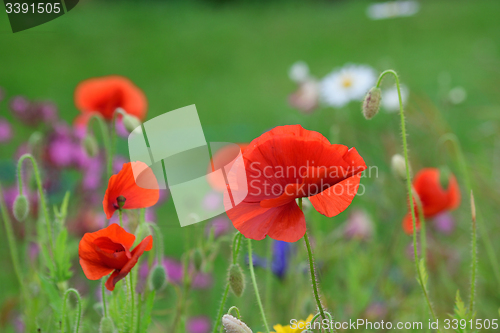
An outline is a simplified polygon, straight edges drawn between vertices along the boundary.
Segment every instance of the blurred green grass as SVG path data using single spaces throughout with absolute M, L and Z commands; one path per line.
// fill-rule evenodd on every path
M 323 277 L 323 290 L 337 317 L 348 317 L 359 305 L 350 304 L 353 294 L 367 292 L 374 273 L 390 256 L 410 285 L 412 292 L 405 302 L 396 296 L 390 297 L 393 280 L 383 285 L 377 297 L 399 303 L 400 309 L 394 316 L 412 316 L 415 307 L 420 307 L 420 295 L 413 278 L 413 266 L 403 253 L 408 241 L 402 233 L 400 222 L 405 212 L 404 189 L 389 173 L 390 155 L 400 151 L 398 121 L 397 115 L 381 114 L 369 123 L 363 120 L 357 102 L 339 110 L 323 109 L 310 116 L 302 115 L 287 105 L 286 97 L 296 88 L 286 75 L 290 65 L 299 59 L 309 63 L 312 73 L 321 77 L 347 62 L 368 64 L 380 71 L 389 68 L 397 69 L 412 95 L 408 111 L 408 124 L 410 151 L 414 170 L 424 166 L 438 166 L 440 157 L 435 148 L 439 136 L 449 130 L 455 132 L 461 140 L 478 188 L 478 206 L 493 238 L 499 231 L 496 209 L 499 197 L 495 145 L 498 140 L 500 65 L 500 2 L 496 1 L 421 1 L 421 12 L 413 17 L 374 21 L 367 19 L 365 12 L 368 1 L 248 3 L 237 3 L 220 6 L 197 2 L 175 3 L 141 2 L 82 2 L 70 13 L 44 25 L 12 35 L 5 13 L 0 15 L 0 83 L 10 95 L 23 94 L 31 98 L 52 99 L 59 105 L 62 118 L 70 122 L 78 113 L 72 101 L 73 90 L 79 81 L 92 76 L 119 74 L 129 77 L 146 92 L 150 104 L 148 118 L 191 104 L 196 104 L 208 141 L 248 142 L 264 131 L 278 125 L 298 123 L 328 136 L 333 123 L 340 125 L 340 142 L 357 148 L 368 164 L 379 166 L 380 179 L 363 179 L 368 191 L 352 205 L 367 208 L 376 221 L 377 237 L 369 246 L 336 244 L 323 251 L 332 251 L 333 260 L 329 275 Z M 451 277 L 439 270 L 431 276 L 431 291 L 440 315 L 451 312 L 455 288 L 461 287 L 463 298 L 467 298 L 469 251 L 469 214 L 467 194 L 463 192 L 462 208 L 456 213 L 460 226 L 453 236 L 436 240 L 455 249 L 461 258 L 459 273 Z M 494 316 L 500 300 L 484 250 L 480 247 L 479 313 L 485 318 Z M 192 227 L 180 230 L 171 202 L 160 209 L 158 222 L 164 231 L 167 255 L 179 256 L 182 249 L 182 233 L 192 233 Z M 221 257 L 217 262 L 218 274 L 214 288 L 196 295 L 209 305 L 192 304 L 192 312 L 214 316 L 224 282 L 226 261 Z M 454 107 L 440 104 L 439 75 L 449 75 L 452 86 L 464 86 L 468 95 L 466 102 Z M 331 221 L 314 214 L 315 228 L 328 233 L 348 216 L 346 212 Z M 1 266 L 10 267 L 4 235 L 0 232 Z M 15 143 L 25 142 L 31 131 L 17 127 Z M 283 321 L 303 313 L 287 314 L 274 309 L 272 318 Z M 0 284 L 16 286 L 11 275 L 1 275 Z M 11 155 L 14 147 L 1 147 L 3 159 Z M 388 250 L 384 245 L 396 238 L 396 244 Z M 359 288 L 348 289 L 344 288 L 348 281 Z M 295 299 L 293 295 L 278 295 L 282 299 Z M 363 262 L 366 268 L 352 277 Z M 124 154 L 127 148 L 122 141 L 120 148 Z M 264 245 L 258 243 L 257 251 L 262 252 Z M 444 157 L 443 162 L 452 163 L 452 159 Z M 257 316 L 249 321 L 259 323 Z M 307 299 L 310 294 L 296 297 Z

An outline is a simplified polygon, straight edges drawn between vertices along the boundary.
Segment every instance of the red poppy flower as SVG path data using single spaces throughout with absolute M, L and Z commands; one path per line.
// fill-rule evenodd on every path
M 132 81 L 124 77 L 115 75 L 92 78 L 80 82 L 76 88 L 74 97 L 76 107 L 81 111 L 85 113 L 90 112 L 100 112 L 105 119 L 112 119 L 114 113 L 117 108 L 122 108 L 127 113 L 133 115 L 142 120 L 145 118 L 147 107 L 147 101 L 145 95 L 142 90 L 135 85 Z
M 308 197 L 316 210 L 325 216 L 332 217 L 344 211 L 350 204 L 358 190 L 361 173 L 367 167 L 355 148 L 348 149 L 345 145 L 332 144 L 320 133 L 303 129 L 300 125 L 290 125 L 277 127 L 265 133 L 251 142 L 243 153 L 248 193 L 243 201 L 231 209 L 228 198 L 225 197 L 226 211 L 234 226 L 247 238 L 261 240 L 267 235 L 274 239 L 290 242 L 295 242 L 305 235 L 306 228 L 304 215 L 296 203 L 297 198 Z
M 104 198 L 103 203 L 104 212 L 109 220 L 116 210 L 120 208 L 120 204 L 122 204 L 121 208 L 126 209 L 131 209 L 144 208 L 152 206 L 159 200 L 159 187 L 155 176 L 153 172 L 144 162 L 133 162 L 125 163 L 119 173 L 110 177 Z M 123 204 L 118 202 L 119 196 L 121 200 L 125 199 Z
M 431 218 L 445 211 L 456 209 L 460 203 L 460 190 L 455 176 L 451 174 L 449 177 L 447 189 L 443 189 L 440 180 L 440 170 L 436 168 L 426 168 L 419 171 L 416 175 L 413 181 L 413 187 L 420 199 L 422 206 L 423 214 L 425 218 Z M 403 220 L 403 229 L 408 234 L 412 234 L 413 230 L 413 226 L 411 212 L 406 214 Z M 416 218 L 416 226 L 418 231 L 420 227 L 420 222 L 418 218 L 418 211 L 416 203 L 414 209 Z
M 106 228 L 92 233 L 85 233 L 79 244 L 79 252 L 80 264 L 86 277 L 91 280 L 97 280 L 111 273 L 105 284 L 106 288 L 111 291 L 114 290 L 115 284 L 126 276 L 137 263 L 141 255 L 146 251 L 151 251 L 153 244 L 153 240 L 151 234 L 143 240 L 131 251 L 130 250 L 135 240 L 135 236 L 116 224 L 112 224 Z

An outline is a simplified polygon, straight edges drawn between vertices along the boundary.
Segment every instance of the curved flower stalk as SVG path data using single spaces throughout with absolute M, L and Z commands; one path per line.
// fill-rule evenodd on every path
M 380 98 L 375 106 L 369 103 L 371 97 L 372 91 L 379 91 L 381 82 L 384 77 L 389 74 L 394 76 L 398 93 L 400 112 L 401 127 L 403 148 L 405 162 L 407 194 L 409 198 L 410 207 L 415 207 L 414 198 L 412 194 L 412 188 L 408 153 L 407 136 L 403 106 L 403 102 L 398 74 L 393 70 L 387 70 L 381 73 L 374 88 L 372 88 L 366 97 L 363 106 L 363 113 L 367 119 L 371 119 L 378 111 L 380 104 Z M 436 316 L 428 295 L 426 284 L 426 273 L 422 271 L 425 267 L 424 262 L 419 261 L 417 245 L 417 239 L 416 232 L 413 232 L 413 242 L 415 266 L 419 283 L 420 285 L 433 320 L 436 320 Z M 417 231 L 417 221 L 415 209 L 410 209 L 412 222 L 412 229 Z
M 78 333 L 79 331 L 80 324 L 82 313 L 81 298 L 79 293 L 76 289 L 70 288 L 64 293 L 63 303 L 63 307 L 61 321 L 61 333 L 66 333 L 65 327 L 66 325 L 66 315 L 67 301 L 70 293 L 72 293 L 76 296 L 77 300 L 77 308 L 78 306 L 77 312 L 74 329 L 74 333 Z
M 223 313 L 228 293 L 229 293 L 230 286 L 229 281 L 227 281 L 225 290 L 224 291 L 215 322 L 213 333 L 216 333 L 219 327 L 221 318 Z M 236 232 L 233 238 L 232 245 L 232 265 L 235 265 L 237 262 L 239 251 L 240 250 L 242 234 L 240 232 Z
M 47 236 L 49 241 L 50 251 L 51 255 L 53 255 L 54 248 L 53 241 L 52 226 L 52 222 L 50 218 L 47 206 L 38 165 L 34 157 L 30 154 L 25 154 L 20 157 L 18 162 L 17 171 L 19 190 L 19 195 L 23 195 L 23 183 L 22 168 L 24 160 L 29 159 L 31 160 L 35 178 L 40 198 L 42 212 L 43 212 L 47 230 Z

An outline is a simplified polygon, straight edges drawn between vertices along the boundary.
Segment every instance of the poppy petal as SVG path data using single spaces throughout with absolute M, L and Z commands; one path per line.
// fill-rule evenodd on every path
M 117 199 L 121 195 L 126 199 L 122 209 L 133 209 L 150 207 L 157 203 L 159 196 L 159 187 L 155 176 L 153 172 L 145 163 L 139 161 L 124 164 L 122 170 L 117 174 L 110 177 L 103 202 L 103 208 L 109 220 L 118 208 Z M 141 186 L 137 185 L 135 176 L 138 176 Z
M 403 220 L 402 226 L 406 234 L 411 235 L 412 235 L 413 231 L 413 223 L 412 216 L 411 212 L 410 212 L 406 214 Z M 420 230 L 420 221 L 417 216 L 415 216 L 416 220 L 416 227 L 417 231 Z
M 259 203 L 249 203 L 243 202 L 232 209 L 227 211 L 227 214 L 233 223 L 234 227 L 240 231 L 246 238 L 257 240 L 262 240 L 267 235 L 276 240 L 281 240 L 289 242 L 294 242 L 301 238 L 304 234 L 306 229 L 305 218 L 302 212 L 294 201 L 278 207 L 270 208 L 261 207 Z
M 335 185 L 330 187 L 322 192 L 309 198 L 314 208 L 320 213 L 328 217 L 333 217 L 344 211 L 351 203 L 358 191 L 361 175 L 361 173 L 340 182 Z
M 144 252 L 152 249 L 153 239 L 151 235 L 149 235 L 135 247 L 133 251 L 131 252 L 132 256 L 129 261 L 125 264 L 121 270 L 115 270 L 111 276 L 108 279 L 105 284 L 106 288 L 111 291 L 113 291 L 116 283 L 128 275 L 131 270 L 137 263 L 140 257 Z

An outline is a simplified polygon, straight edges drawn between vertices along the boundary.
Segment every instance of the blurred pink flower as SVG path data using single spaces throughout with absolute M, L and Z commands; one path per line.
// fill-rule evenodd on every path
M 13 135 L 12 127 L 10 123 L 4 118 L 0 118 L 0 143 L 6 143 L 10 141 Z
M 209 318 L 205 316 L 195 316 L 197 317 L 192 317 L 188 319 L 186 325 L 186 329 L 188 333 L 207 333 L 210 331 L 211 327 L 211 322 Z
M 297 90 L 289 96 L 289 104 L 293 107 L 305 113 L 311 113 L 318 107 L 319 99 L 319 86 L 317 82 L 313 80 L 307 80 L 300 84 L 298 90 Z
M 236 230 L 233 226 L 230 220 L 225 216 L 220 216 L 213 219 L 209 222 L 206 225 L 205 232 L 207 236 L 210 234 L 210 231 L 213 227 L 214 231 L 214 237 L 217 238 L 230 232 Z
M 369 216 L 365 211 L 357 209 L 353 209 L 350 213 L 349 217 L 346 223 L 344 230 L 344 236 L 349 239 L 355 239 L 366 240 L 370 239 L 373 235 L 373 223 Z
M 444 234 L 450 235 L 454 230 L 455 228 L 455 222 L 453 217 L 449 212 L 445 212 L 434 217 L 434 222 L 433 224 L 436 230 Z

